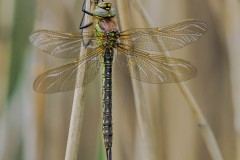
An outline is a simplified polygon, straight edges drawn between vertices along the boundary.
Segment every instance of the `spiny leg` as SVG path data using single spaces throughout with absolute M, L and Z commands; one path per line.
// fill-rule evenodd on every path
M 85 15 L 85 14 L 84 12 L 80 25 L 81 33 L 82 37 L 84 37 L 83 34 L 83 29 L 90 27 L 92 24 L 93 26 L 93 22 L 91 22 L 85 25 L 82 25 Z M 87 48 L 90 43 L 92 40 L 92 38 L 87 41 L 87 44 L 84 39 L 85 38 L 82 38 L 82 42 L 85 48 Z
M 92 24 L 93 26 L 93 22 L 91 22 L 87 24 L 83 25 L 84 20 L 85 16 L 85 14 L 87 14 L 91 16 L 94 16 L 93 13 L 90 12 L 85 9 L 85 6 L 86 0 L 84 0 L 82 7 L 83 16 L 82 17 L 80 24 L 79 29 L 81 29 L 81 33 L 82 37 L 83 37 L 83 29 L 90 27 Z M 92 39 L 88 40 L 87 44 L 86 42 L 85 44 L 84 38 L 83 38 L 83 42 L 82 42 L 85 48 L 87 48 L 87 47 L 90 43 Z M 97 3 L 95 2 L 94 2 L 95 4 Z

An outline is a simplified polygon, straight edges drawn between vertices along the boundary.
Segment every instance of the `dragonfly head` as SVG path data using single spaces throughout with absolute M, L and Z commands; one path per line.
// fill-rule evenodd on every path
M 112 5 L 110 2 L 105 2 L 107 1 L 103 2 L 102 2 L 98 4 L 98 7 L 108 11 L 111 9 Z
M 97 18 L 102 19 L 107 18 L 111 18 L 115 16 L 116 15 L 116 11 L 115 8 L 113 8 L 111 3 L 109 2 L 104 1 L 104 2 L 99 3 L 93 12 L 93 13 Z

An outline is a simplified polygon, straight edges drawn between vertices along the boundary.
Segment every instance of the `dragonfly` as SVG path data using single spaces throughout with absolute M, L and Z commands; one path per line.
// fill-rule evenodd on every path
M 95 8 L 92 13 L 88 11 L 83 7 L 83 12 L 93 17 L 97 21 L 79 27 L 83 29 L 93 26 L 94 30 L 88 32 L 76 33 L 70 33 L 47 30 L 38 30 L 33 32 L 30 36 L 30 40 L 34 46 L 51 55 L 62 58 L 76 58 L 71 62 L 49 70 L 37 77 L 33 85 L 34 90 L 38 92 L 47 94 L 59 92 L 69 91 L 86 85 L 94 79 L 102 67 L 102 99 L 103 113 L 102 126 L 103 138 L 106 151 L 107 160 L 112 160 L 112 139 L 113 135 L 112 128 L 112 67 L 115 62 L 122 72 L 132 78 L 143 82 L 160 84 L 165 83 L 174 83 L 188 80 L 196 76 L 197 70 L 191 63 L 185 60 L 166 56 L 162 54 L 162 52 L 174 50 L 178 49 L 193 43 L 203 36 L 207 30 L 207 25 L 205 22 L 192 19 L 183 21 L 163 27 L 149 28 L 134 28 L 124 31 L 120 31 L 114 19 L 117 13 L 111 3 L 107 1 L 96 2 Z M 80 55 L 80 48 L 84 46 L 87 51 Z

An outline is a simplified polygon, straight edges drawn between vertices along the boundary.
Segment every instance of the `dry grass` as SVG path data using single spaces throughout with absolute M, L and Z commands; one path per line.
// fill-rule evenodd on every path
M 211 1 L 173 0 L 130 1 L 124 0 L 116 0 L 115 8 L 118 8 L 121 30 L 136 27 L 149 27 L 162 26 L 190 18 L 206 21 L 209 26 L 209 30 L 203 38 L 193 45 L 174 52 L 173 56 L 183 58 L 192 62 L 198 69 L 198 76 L 190 81 L 183 84 L 178 84 L 178 90 L 176 84 L 156 85 L 142 83 L 128 78 L 114 65 L 113 77 L 113 160 L 147 160 L 200 160 L 223 159 L 238 160 L 240 156 L 239 148 L 240 144 L 239 99 L 239 59 L 240 3 L 236 0 Z M 31 89 L 32 83 L 35 77 L 51 66 L 59 66 L 63 62 L 44 54 L 36 54 L 31 51 L 26 51 L 24 64 L 25 68 L 21 73 L 22 77 L 14 93 L 14 98 L 7 103 L 7 86 L 9 75 L 14 72 L 9 69 L 9 63 L 16 63 L 10 59 L 11 28 L 15 27 L 12 22 L 12 16 L 18 6 L 14 7 L 14 3 L 4 0 L 0 0 L 1 11 L 1 33 L 5 33 L 4 37 L 0 34 L 0 44 L 1 50 L 0 59 L 1 63 L 0 74 L 1 93 L 0 103 L 1 107 L 0 128 L 0 159 L 9 160 L 15 159 L 34 160 L 56 160 L 63 159 L 102 160 L 104 156 L 101 157 L 99 153 L 102 142 L 101 135 L 101 107 L 99 77 L 83 89 L 76 90 L 74 94 L 74 101 L 72 105 L 72 92 L 46 96 L 33 93 Z M 68 1 L 60 0 L 37 0 L 36 8 L 35 29 L 45 28 L 59 31 L 76 32 L 79 24 L 82 2 L 74 0 Z M 71 110 L 71 105 L 73 107 L 69 138 L 68 132 Z M 17 26 L 20 33 L 24 28 Z M 196 127 L 196 122 L 201 128 Z M 68 151 L 65 156 L 66 146 Z M 27 15 L 24 19 L 30 19 Z M 23 22 L 20 18 L 18 22 Z M 29 16 L 34 14 L 30 12 Z

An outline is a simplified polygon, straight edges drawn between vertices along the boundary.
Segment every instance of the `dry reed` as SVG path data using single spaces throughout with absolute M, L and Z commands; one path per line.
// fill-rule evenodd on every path
M 178 87 L 188 104 L 200 128 L 200 130 L 205 141 L 207 147 L 211 155 L 214 160 L 223 160 L 222 154 L 221 153 L 214 135 L 211 128 L 203 114 L 195 98 L 185 83 L 176 83 Z M 139 0 L 132 0 L 136 5 L 137 3 L 137 7 L 142 14 L 145 21 L 147 23 L 151 26 L 153 24 L 151 19 L 147 12 L 145 10 L 140 3 Z M 163 53 L 168 56 L 168 54 L 167 52 Z
M 240 53 L 239 43 L 240 27 L 240 2 L 237 0 L 233 0 L 229 1 L 225 0 L 224 3 L 219 3 L 214 1 L 212 2 L 208 2 L 211 7 L 214 8 L 213 12 L 218 24 L 219 24 L 219 33 L 223 33 L 222 41 L 226 40 L 227 48 L 227 49 L 229 53 L 229 57 L 230 73 L 232 100 L 234 112 L 234 124 L 236 135 L 236 148 L 237 152 L 236 156 L 236 160 L 240 160 L 240 106 L 240 102 L 239 98 L 240 92 L 240 87 L 239 83 L 240 79 L 239 69 Z
M 152 132 L 152 128 L 149 121 L 152 119 L 148 116 L 149 111 L 148 110 L 146 97 L 144 89 L 142 83 L 138 81 L 131 79 L 133 92 L 134 94 L 134 99 L 136 110 L 137 123 L 139 126 L 140 133 L 140 137 L 135 137 L 141 139 L 141 144 L 137 145 L 137 144 L 134 145 L 138 146 L 136 150 L 141 150 L 141 151 L 136 153 L 136 157 L 142 150 L 145 153 L 141 154 L 141 159 L 158 159 L 157 155 L 154 151 L 154 144 L 156 135 L 154 136 L 154 132 Z M 132 19 L 131 18 L 130 5 L 128 0 L 121 0 L 117 1 L 117 5 L 119 13 L 119 15 L 121 30 L 126 30 L 130 28 L 131 28 L 132 22 L 131 24 Z M 153 136 L 149 136 L 149 135 L 153 135 Z M 135 142 L 139 142 L 138 140 Z
M 65 160 L 77 160 L 78 158 L 80 147 L 80 143 L 81 131 L 83 120 L 84 108 L 85 104 L 84 87 L 75 90 L 74 94 L 72 110 L 70 124 L 68 138 L 66 151 Z M 91 4 L 90 1 L 87 1 L 86 4 L 86 9 L 92 11 L 94 7 L 95 6 Z M 90 16 L 85 16 L 84 23 L 85 24 L 89 23 L 92 19 L 91 20 Z M 80 54 L 85 54 L 87 50 L 86 50 L 83 45 L 81 48 Z M 89 29 L 85 29 L 86 32 Z M 77 77 L 80 76 L 82 75 L 77 75 Z M 78 83 L 78 81 L 75 82 Z

